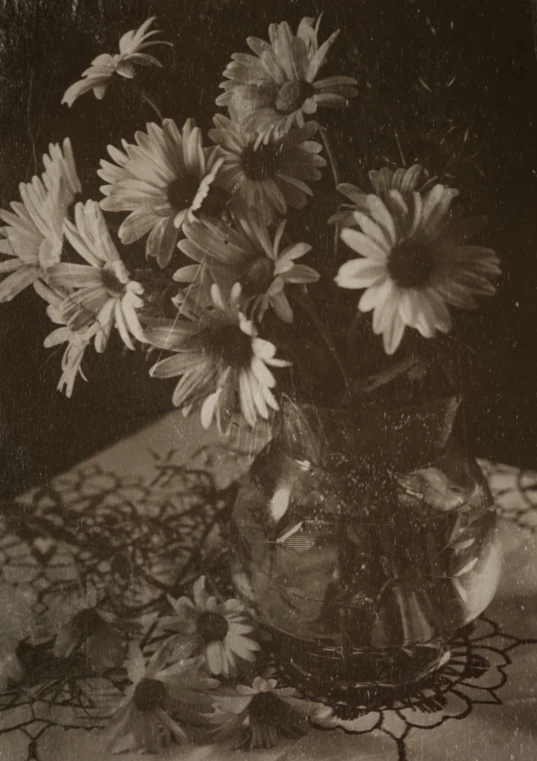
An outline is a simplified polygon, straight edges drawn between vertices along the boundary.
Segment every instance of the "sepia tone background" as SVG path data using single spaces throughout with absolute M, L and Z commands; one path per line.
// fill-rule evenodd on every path
M 467 420 L 477 454 L 525 466 L 537 466 L 537 137 L 537 62 L 533 30 L 536 17 L 530 0 L 511 0 L 510 4 L 477 0 L 263 0 L 0 0 L 0 206 L 5 209 L 18 195 L 17 184 L 42 171 L 41 157 L 49 142 L 71 137 L 86 197 L 99 197 L 96 169 L 108 143 L 117 143 L 154 118 L 129 81 L 115 78 L 102 104 L 87 94 L 70 109 L 59 104 L 64 91 L 99 52 L 116 52 L 119 36 L 155 14 L 163 36 L 176 47 L 158 50 L 165 69 L 141 72 L 140 80 L 159 102 L 165 115 L 182 122 L 192 115 L 204 129 L 209 128 L 222 72 L 232 52 L 244 50 L 247 35 L 266 37 L 269 22 L 287 20 L 295 27 L 302 16 L 323 13 L 321 40 L 337 27 L 343 30 L 325 72 L 357 77 L 360 94 L 344 114 L 327 115 L 338 150 L 344 158 L 344 180 L 361 184 L 365 170 L 393 162 L 423 160 L 433 173 L 445 173 L 463 192 L 467 211 L 487 214 L 489 221 L 483 239 L 500 253 L 504 272 L 497 299 L 488 301 L 480 312 L 457 320 L 462 337 L 477 350 L 475 365 L 478 389 L 467 406 Z M 102 357 L 92 353 L 85 365 L 89 383 L 77 382 L 71 401 L 56 392 L 61 353 L 43 348 L 43 339 L 52 329 L 41 302 L 30 289 L 0 309 L 0 497 L 17 493 L 52 476 L 171 409 L 171 386 L 148 378 L 145 357 L 111 345 Z

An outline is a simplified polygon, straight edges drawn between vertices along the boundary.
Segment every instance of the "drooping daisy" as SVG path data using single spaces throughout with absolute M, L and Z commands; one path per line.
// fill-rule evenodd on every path
M 307 716 L 314 710 L 314 704 L 299 698 L 294 688 L 277 688 L 277 681 L 273 679 L 265 679 L 258 676 L 253 681 L 252 686 L 239 684 L 234 695 L 219 696 L 215 698 L 215 712 L 207 719 L 219 727 L 208 734 L 213 739 L 224 739 L 228 737 L 238 736 L 239 741 L 236 747 L 248 750 L 272 748 L 277 744 L 279 737 L 298 739 L 308 731 Z
M 205 588 L 205 577 L 201 576 L 195 583 L 193 589 L 194 601 L 187 597 L 182 597 L 177 600 L 169 598 L 175 615 L 161 617 L 160 626 L 165 630 L 179 633 L 172 639 L 181 647 L 192 647 L 192 653 L 201 653 L 205 658 L 209 670 L 215 675 L 234 676 L 237 672 L 237 660 L 242 659 L 249 662 L 255 662 L 254 653 L 260 649 L 259 644 L 249 636 L 253 630 L 253 626 L 247 620 L 245 608 L 239 600 L 229 599 L 222 603 L 218 603 L 216 597 L 209 595 Z
M 109 750 L 116 752 L 139 751 L 159 753 L 174 743 L 181 743 L 188 737 L 184 725 L 192 723 L 201 723 L 200 712 L 212 703 L 205 691 L 218 686 L 218 682 L 201 674 L 198 670 L 204 659 L 184 657 L 173 665 L 167 666 L 170 650 L 166 643 L 152 657 L 147 664 L 139 647 L 130 645 L 127 672 L 132 685 L 127 690 L 122 704 L 113 715 L 105 732 Z
M 250 212 L 239 217 L 234 227 L 225 223 L 213 224 L 207 220 L 184 225 L 185 239 L 179 243 L 179 248 L 188 256 L 201 264 L 206 264 L 216 280 L 228 278 L 228 283 L 240 282 L 245 296 L 251 305 L 251 314 L 261 320 L 269 305 L 283 321 L 292 322 L 293 312 L 284 290 L 286 283 L 312 283 L 319 279 L 319 274 L 312 268 L 294 262 L 311 250 L 311 245 L 304 243 L 291 244 L 279 251 L 286 223 L 283 219 L 272 238 L 266 225 L 256 213 Z
M 103 215 L 97 203 L 91 200 L 84 203 L 78 203 L 75 208 L 75 224 L 65 221 L 65 236 L 74 248 L 89 264 L 62 263 L 54 265 L 47 272 L 47 281 L 52 287 L 70 291 L 75 289 L 65 300 L 61 308 L 62 315 L 71 330 L 78 331 L 82 328 L 89 328 L 95 322 L 98 326 L 95 332 L 95 348 L 100 353 L 105 350 L 114 324 L 128 349 L 134 349 L 131 335 L 141 342 L 145 341 L 136 310 L 143 306 L 142 294 L 143 290 L 142 284 L 131 280 L 108 231 Z
M 288 207 L 303 208 L 306 204 L 308 195 L 313 195 L 308 182 L 320 179 L 321 175 L 319 168 L 326 165 L 325 159 L 319 155 L 323 147 L 312 139 L 318 125 L 310 121 L 302 129 L 294 129 L 279 138 L 271 137 L 266 144 L 259 144 L 256 133 L 246 130 L 222 115 L 215 115 L 214 120 L 215 128 L 208 133 L 211 139 L 219 145 L 224 161 L 217 181 L 231 193 L 235 208 L 245 206 L 257 209 L 268 224 L 276 213 L 284 215 Z
M 81 185 L 77 174 L 70 140 L 66 137 L 61 147 L 57 144 L 49 146 L 49 153 L 43 156 L 45 171 L 41 177 L 33 176 L 31 183 L 20 183 L 19 189 L 22 202 L 11 202 L 12 211 L 0 210 L 0 219 L 6 224 L 0 230 L 3 237 L 0 241 L 0 253 L 10 258 L 0 262 L 0 273 L 10 273 L 0 285 L 0 302 L 9 301 L 43 275 L 47 268 L 59 262 L 63 243 L 64 223 L 68 209 L 77 193 L 81 192 Z
M 96 673 L 101 673 L 105 670 L 122 664 L 127 654 L 128 634 L 134 634 L 139 628 L 135 622 L 119 618 L 101 607 L 95 589 L 91 588 L 86 591 L 78 590 L 66 599 L 62 605 L 54 609 L 55 617 L 61 622 L 54 644 L 54 656 L 58 658 L 67 658 L 75 652 L 82 652 L 92 668 Z
M 119 237 L 124 244 L 132 243 L 149 233 L 146 245 L 146 256 L 156 258 L 162 268 L 168 264 L 175 249 L 181 226 L 186 219 L 194 219 L 197 213 L 212 213 L 212 186 L 222 162 L 217 147 L 203 148 L 201 131 L 192 119 L 188 119 L 180 131 L 173 120 L 165 119 L 161 127 L 153 123 L 147 124 L 146 132 L 138 131 L 135 135 L 135 144 L 123 143 L 123 151 L 109 145 L 108 151 L 115 164 L 102 160 L 98 175 L 109 184 L 100 188 L 107 197 L 100 202 L 101 208 L 108 211 L 131 211 L 119 228 Z
M 447 305 L 470 309 L 476 306 L 475 295 L 491 295 L 496 291 L 490 280 L 500 274 L 499 261 L 493 250 L 481 246 L 467 245 L 466 240 L 475 228 L 475 219 L 464 220 L 450 213 L 450 205 L 457 191 L 437 183 L 423 196 L 414 190 L 411 200 L 406 201 L 400 191 L 390 190 L 390 209 L 378 195 L 367 195 L 367 212 L 356 211 L 353 216 L 360 229 L 343 228 L 341 238 L 359 257 L 342 264 L 336 277 L 337 284 L 342 288 L 365 289 L 357 306 L 364 312 L 373 310 L 373 332 L 382 333 L 385 351 L 390 355 L 399 347 L 406 326 L 417 329 L 425 338 L 432 338 L 437 330 L 448 333 L 451 328 L 451 320 Z
M 52 322 L 61 326 L 57 328 L 45 338 L 44 345 L 46 349 L 66 343 L 61 363 L 62 374 L 57 387 L 58 391 L 64 392 L 69 399 L 72 395 L 75 381 L 79 374 L 83 379 L 87 380 L 81 367 L 85 352 L 88 347 L 92 342 L 98 329 L 98 322 L 90 321 L 88 326 L 76 331 L 67 327 L 66 322 L 67 318 L 63 315 L 62 308 L 68 293 L 56 291 L 38 279 L 34 284 L 34 288 L 41 297 L 48 302 L 47 313 Z
M 159 34 L 160 30 L 147 31 L 156 17 L 150 17 L 138 29 L 128 31 L 119 39 L 119 54 L 111 55 L 106 53 L 98 56 L 93 60 L 89 68 L 82 73 L 82 79 L 72 84 L 65 92 L 61 102 L 71 106 L 77 98 L 87 92 L 92 91 L 97 99 L 103 99 L 111 77 L 115 73 L 125 78 L 132 79 L 135 75 L 134 64 L 145 66 L 150 65 L 163 66 L 154 56 L 141 52 L 155 45 L 172 45 L 172 43 L 151 39 L 155 34 Z
M 275 357 L 275 345 L 259 337 L 253 324 L 239 309 L 241 301 L 241 286 L 237 282 L 231 289 L 229 300 L 225 302 L 217 285 L 213 283 L 211 290 L 213 310 L 205 310 L 192 303 L 185 312 L 186 320 L 164 320 L 150 323 L 146 329 L 146 340 L 158 348 L 174 352 L 172 356 L 158 362 L 150 370 L 151 375 L 162 378 L 182 376 L 174 391 L 173 403 L 188 410 L 196 403 L 201 403 L 201 422 L 204 428 L 209 428 L 214 418 L 221 433 L 228 433 L 235 408 L 235 399 L 238 394 L 242 414 L 250 426 L 255 426 L 258 415 L 268 420 L 270 409 L 278 411 L 279 407 L 272 391 L 277 382 L 268 367 L 287 367 L 290 363 Z
M 373 193 L 380 197 L 388 208 L 392 208 L 392 196 L 397 200 L 393 203 L 397 204 L 398 195 L 394 191 L 401 195 L 407 204 L 412 203 L 413 193 L 417 191 L 423 194 L 430 186 L 431 180 L 427 175 L 423 166 L 418 163 L 408 168 L 398 167 L 395 171 L 385 166 L 379 170 L 371 170 L 368 175 L 373 189 Z M 357 225 L 353 212 L 358 211 L 368 213 L 367 200 L 368 192 L 364 192 L 361 188 L 349 183 L 340 183 L 337 188 L 351 203 L 342 204 L 341 211 L 332 216 L 329 222 L 334 222 L 342 227 Z
M 317 79 L 320 70 L 326 60 L 328 52 L 340 32 L 335 32 L 322 44 L 317 43 L 321 16 L 317 21 L 307 17 L 301 21 L 295 36 L 287 22 L 269 25 L 269 43 L 253 36 L 246 41 L 255 55 L 239 53 L 234 54 L 224 73 L 226 80 L 220 86 L 226 91 L 217 98 L 217 105 L 228 107 L 233 117 L 245 125 L 246 129 L 280 136 L 295 126 L 303 127 L 305 119 L 316 112 L 319 105 L 333 108 L 344 107 L 349 99 L 357 95 L 356 79 L 345 76 L 333 76 L 322 79 Z

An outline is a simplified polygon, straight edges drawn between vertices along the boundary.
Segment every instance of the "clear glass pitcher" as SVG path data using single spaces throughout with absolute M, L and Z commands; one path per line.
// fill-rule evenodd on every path
M 500 569 L 500 550 L 496 527 L 496 514 L 485 478 L 476 463 L 458 443 L 452 429 L 461 399 L 452 396 L 420 405 L 354 412 L 286 402 L 272 441 L 260 451 L 244 479 L 234 509 L 230 533 L 232 574 L 235 586 L 259 624 L 271 631 L 285 665 L 300 679 L 371 684 L 399 685 L 426 676 L 449 658 L 449 642 L 456 631 L 477 617 L 491 601 L 497 586 Z

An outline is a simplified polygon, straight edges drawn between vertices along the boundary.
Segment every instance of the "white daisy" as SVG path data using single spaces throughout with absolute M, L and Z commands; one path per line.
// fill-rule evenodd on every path
M 140 628 L 137 622 L 119 618 L 101 606 L 95 589 L 91 587 L 86 591 L 78 589 L 64 599 L 60 605 L 52 607 L 56 625 L 59 625 L 54 643 L 53 651 L 55 658 L 67 658 L 75 652 L 82 653 L 93 670 L 98 673 L 122 664 L 127 654 L 128 636 L 138 632 Z
M 203 654 L 209 669 L 214 675 L 234 676 L 237 672 L 237 658 L 250 662 L 256 661 L 254 653 L 260 649 L 259 644 L 250 637 L 253 627 L 247 620 L 245 608 L 239 600 L 229 599 L 222 603 L 218 603 L 216 597 L 209 595 L 205 588 L 205 577 L 201 576 L 195 583 L 193 589 L 194 601 L 187 597 L 182 597 L 177 600 L 168 598 L 175 615 L 161 617 L 160 626 L 167 631 L 178 632 L 172 641 L 182 647 L 192 648 L 192 652 Z
M 234 747 L 248 750 L 273 748 L 281 737 L 295 739 L 303 736 L 308 730 L 307 718 L 313 711 L 316 705 L 299 697 L 295 689 L 287 687 L 278 688 L 276 679 L 268 679 L 258 676 L 253 681 L 251 686 L 241 684 L 237 685 L 235 694 L 215 697 L 214 712 L 207 719 L 218 727 L 208 734 L 212 740 L 221 740 L 231 736 L 238 736 L 239 743 Z
M 102 209 L 116 212 L 131 211 L 119 228 L 119 238 L 127 245 L 149 234 L 146 244 L 147 257 L 155 257 L 162 267 L 168 264 L 175 249 L 179 235 L 178 230 L 186 219 L 193 220 L 196 214 L 211 214 L 213 205 L 211 189 L 222 162 L 215 147 L 203 148 L 201 132 L 192 119 L 188 119 L 180 132 L 173 119 L 165 119 L 161 127 L 153 123 L 147 124 L 146 132 L 137 131 L 134 145 L 123 141 L 123 151 L 109 145 L 108 151 L 115 164 L 102 160 L 98 174 L 107 184 L 100 189 L 107 197 L 100 202 Z
M 227 279 L 229 283 L 240 282 L 252 315 L 261 320 L 268 307 L 272 307 L 278 316 L 286 322 L 292 322 L 293 313 L 285 292 L 285 285 L 294 283 L 305 284 L 317 281 L 320 275 L 312 268 L 294 261 L 311 251 L 311 245 L 304 243 L 291 244 L 280 250 L 281 242 L 284 235 L 286 220 L 281 221 L 273 237 L 267 227 L 255 211 L 238 216 L 235 226 L 222 223 L 214 224 L 206 220 L 185 225 L 184 231 L 187 238 L 179 243 L 179 247 L 185 254 L 199 263 L 207 265 L 216 281 Z M 179 276 L 184 277 L 184 268 L 179 271 Z
M 412 194 L 417 191 L 423 194 L 435 180 L 428 177 L 423 166 L 418 163 L 408 168 L 398 168 L 394 170 L 385 166 L 379 170 L 371 170 L 368 175 L 374 192 L 390 209 L 390 191 L 398 191 L 407 203 L 412 202 Z M 368 212 L 367 201 L 368 192 L 364 192 L 361 188 L 350 183 L 339 183 L 337 188 L 351 203 L 342 204 L 341 210 L 332 217 L 328 222 L 334 222 L 343 227 L 355 225 L 354 211 Z
M 159 753 L 174 743 L 181 743 L 188 737 L 183 725 L 201 722 L 200 711 L 212 703 L 205 691 L 218 686 L 218 682 L 201 674 L 198 670 L 203 658 L 188 658 L 187 650 L 180 660 L 168 666 L 170 649 L 166 642 L 151 658 L 147 664 L 139 647 L 131 644 L 127 666 L 127 675 L 132 684 L 127 690 L 122 704 L 111 718 L 105 733 L 109 750 L 117 752 L 140 751 Z
M 111 55 L 106 53 L 98 56 L 93 60 L 89 68 L 82 73 L 82 79 L 72 84 L 65 92 L 61 102 L 71 106 L 77 98 L 87 92 L 92 91 L 97 99 L 101 100 L 104 96 L 110 80 L 114 73 L 131 80 L 135 75 L 134 64 L 145 66 L 150 65 L 163 66 L 154 56 L 141 52 L 155 45 L 169 45 L 173 43 L 151 39 L 155 34 L 159 34 L 160 30 L 147 31 L 156 17 L 150 17 L 137 29 L 126 32 L 119 41 L 119 54 Z
M 82 191 L 76 170 L 70 140 L 66 137 L 61 148 L 58 144 L 49 145 L 49 153 L 43 156 L 45 171 L 41 177 L 34 176 L 30 183 L 20 183 L 19 189 L 22 202 L 11 202 L 12 211 L 0 210 L 0 218 L 6 224 L 0 230 L 3 237 L 0 241 L 0 253 L 10 258 L 0 263 L 0 273 L 10 273 L 0 285 L 0 302 L 9 301 L 43 275 L 47 268 L 59 262 L 63 243 L 63 229 L 67 211 L 76 194 Z
M 224 159 L 217 182 L 230 192 L 235 209 L 239 210 L 245 206 L 257 209 L 268 224 L 277 213 L 285 216 L 288 206 L 301 209 L 307 204 L 307 197 L 314 194 L 307 183 L 321 178 L 320 168 L 326 165 L 325 159 L 319 155 L 322 146 L 311 139 L 318 128 L 315 123 L 309 122 L 301 129 L 294 129 L 279 138 L 271 137 L 266 144 L 259 144 L 256 133 L 244 129 L 222 115 L 215 115 L 214 120 L 215 128 L 208 133 L 211 139 L 219 145 Z
M 131 280 L 107 229 L 103 215 L 97 203 L 91 200 L 84 203 L 78 203 L 75 208 L 75 224 L 65 220 L 65 236 L 73 247 L 88 264 L 62 263 L 50 267 L 47 272 L 47 281 L 51 287 L 70 292 L 61 307 L 61 314 L 68 328 L 76 332 L 84 328 L 90 329 L 93 324 L 97 324 L 94 341 L 96 350 L 101 353 L 105 350 L 114 324 L 128 349 L 135 349 L 131 336 L 142 342 L 146 341 L 136 311 L 143 306 L 143 288 L 141 284 Z
M 68 294 L 54 290 L 38 279 L 34 284 L 34 288 L 39 295 L 48 302 L 47 313 L 52 322 L 61 326 L 57 328 L 45 338 L 44 345 L 47 349 L 66 343 L 61 363 L 62 374 L 57 387 L 58 391 L 64 392 L 69 399 L 72 395 L 75 381 L 79 374 L 83 379 L 87 380 L 81 367 L 85 351 L 94 339 L 99 326 L 88 314 L 86 318 L 90 320 L 88 327 L 84 327 L 77 331 L 72 330 L 65 325 L 67 318 L 63 315 L 62 307 Z
M 341 288 L 365 289 L 357 306 L 364 312 L 373 310 L 373 332 L 382 333 L 385 351 L 390 355 L 399 347 L 406 326 L 417 329 L 425 338 L 432 338 L 437 330 L 448 333 L 452 326 L 447 304 L 467 309 L 476 307 L 475 295 L 491 295 L 496 291 L 490 280 L 500 274 L 498 258 L 490 248 L 466 244 L 467 237 L 475 230 L 475 219 L 464 220 L 450 212 L 451 203 L 457 191 L 438 183 L 423 195 L 415 191 L 406 200 L 399 190 L 389 190 L 389 206 L 376 194 L 367 195 L 366 211 L 354 211 L 354 219 L 359 229 L 343 228 L 340 238 L 359 256 L 340 266 L 336 281 Z
M 204 428 L 209 428 L 214 418 L 221 433 L 228 433 L 237 395 L 243 416 L 251 427 L 255 426 L 258 416 L 268 420 L 270 410 L 278 410 L 279 406 L 272 390 L 277 383 L 269 367 L 287 367 L 290 363 L 275 357 L 276 348 L 272 343 L 259 337 L 253 323 L 240 311 L 241 287 L 237 282 L 232 288 L 229 300 L 225 302 L 217 285 L 213 284 L 211 290 L 213 309 L 207 310 L 190 303 L 185 313 L 188 320 L 170 320 L 150 321 L 145 332 L 147 340 L 156 347 L 175 353 L 171 356 L 158 362 L 150 370 L 151 375 L 162 378 L 182 376 L 174 392 L 172 403 L 189 411 L 193 404 L 201 403 L 201 421 Z
M 27 639 L 33 639 L 36 632 L 35 607 L 37 602 L 37 594 L 32 588 L 25 585 L 14 586 L 10 584 L 0 583 L 0 606 L 2 610 L 10 614 L 2 616 L 2 623 L 0 627 L 0 692 L 7 691 L 24 678 L 24 669 L 17 654 L 19 643 Z
M 318 106 L 337 108 L 346 106 L 348 99 L 357 95 L 356 79 L 345 76 L 333 76 L 322 79 L 317 79 L 319 71 L 325 62 L 328 52 L 340 32 L 334 32 L 322 45 L 318 44 L 318 34 L 321 17 L 316 20 L 306 17 L 301 21 L 295 36 L 287 22 L 269 25 L 269 42 L 253 37 L 248 37 L 247 42 L 254 54 L 236 53 L 224 72 L 227 81 L 219 85 L 226 91 L 216 99 L 217 105 L 228 107 L 233 118 L 243 123 L 246 129 L 277 136 L 282 135 L 294 126 L 303 127 L 306 119 L 317 111 Z

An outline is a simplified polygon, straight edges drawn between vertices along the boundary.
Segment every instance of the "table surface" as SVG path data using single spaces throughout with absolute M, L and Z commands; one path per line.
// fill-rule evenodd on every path
M 200 496 L 209 494 L 206 469 L 222 489 L 246 466 L 253 447 L 250 441 L 234 441 L 241 455 L 214 448 L 214 434 L 201 431 L 196 420 L 174 413 L 8 506 L 5 518 L 0 518 L 0 605 L 12 589 L 14 600 L 42 601 L 55 584 L 76 578 L 81 564 L 95 579 L 121 585 L 119 558 L 130 563 L 129 574 L 136 581 L 124 593 L 134 607 L 147 605 L 175 580 L 213 530 L 217 503 L 201 505 Z M 537 751 L 537 473 L 505 465 L 482 462 L 498 507 L 504 555 L 503 573 L 496 598 L 470 635 L 453 646 L 454 655 L 445 673 L 443 695 L 434 697 L 423 691 L 412 700 L 399 702 L 334 729 L 333 719 L 296 741 L 283 741 L 270 751 L 255 751 L 252 757 L 261 761 L 345 761 L 350 759 L 396 761 L 534 761 Z M 105 761 L 109 758 L 92 712 L 82 709 L 71 692 L 65 700 L 45 701 L 33 694 L 15 700 L 12 693 L 0 694 L 0 758 L 11 761 Z M 165 758 L 191 761 L 241 759 L 228 745 L 170 748 Z M 9 628 L 10 614 L 0 617 L 0 653 Z M 136 754 L 124 754 L 121 758 L 134 759 Z

